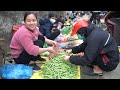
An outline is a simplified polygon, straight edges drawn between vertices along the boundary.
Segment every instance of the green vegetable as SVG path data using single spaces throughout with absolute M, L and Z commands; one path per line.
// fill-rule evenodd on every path
M 41 70 L 40 75 L 41 75 L 45 78 L 43 79 L 75 79 L 77 76 L 77 66 L 73 64 L 72 64 L 69 62 L 64 61 L 63 59 L 67 54 L 66 53 L 62 51 L 63 52 L 61 52 L 57 55 L 53 57 L 55 58 L 53 58 L 44 64 L 44 66 Z
M 68 26 L 64 26 L 62 29 L 62 33 L 63 35 L 67 35 L 71 34 L 72 29 L 72 25 Z
M 48 47 L 46 43 L 44 43 L 43 48 L 47 48 Z

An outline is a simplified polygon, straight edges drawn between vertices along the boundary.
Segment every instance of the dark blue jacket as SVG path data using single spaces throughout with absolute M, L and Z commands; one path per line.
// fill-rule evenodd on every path
M 119 62 L 119 57 L 118 46 L 117 44 L 111 36 L 110 37 L 109 41 L 108 41 L 107 45 L 104 46 L 104 45 L 107 40 L 109 35 L 107 31 L 105 31 L 98 27 L 94 26 L 91 24 L 90 24 L 87 29 L 86 31 L 87 37 L 84 42 L 80 45 L 72 48 L 72 53 L 76 54 L 77 53 L 83 52 L 85 53 L 84 56 L 70 56 L 70 62 L 77 65 L 85 66 L 89 66 L 100 54 L 101 50 L 104 50 L 106 55 L 110 61 L 114 66 L 117 66 Z
M 41 18 L 39 21 L 40 26 L 39 29 L 42 34 L 48 38 L 51 36 L 52 31 L 51 31 L 53 27 L 53 25 L 48 18 Z

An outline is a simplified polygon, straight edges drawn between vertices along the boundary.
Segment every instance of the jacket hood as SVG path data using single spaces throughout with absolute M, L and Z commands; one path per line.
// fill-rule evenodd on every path
M 86 29 L 86 36 L 87 36 L 92 32 L 95 27 L 92 23 L 89 23 L 89 25 Z
M 88 35 L 94 30 L 95 26 L 91 23 L 89 23 L 88 27 L 85 27 L 78 30 L 77 33 L 81 34 L 79 35 L 84 35 L 84 36 L 86 39 Z
M 46 24 L 46 23 L 50 20 L 46 18 L 42 18 L 39 20 L 39 24 L 42 25 Z

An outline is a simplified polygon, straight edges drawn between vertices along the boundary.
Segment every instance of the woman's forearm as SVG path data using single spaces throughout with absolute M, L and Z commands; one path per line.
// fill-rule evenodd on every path
M 45 38 L 45 42 L 50 45 L 52 45 L 52 43 L 53 41 L 49 39 Z
M 38 56 L 39 55 L 44 52 L 49 51 L 49 48 L 39 48 L 38 52 Z

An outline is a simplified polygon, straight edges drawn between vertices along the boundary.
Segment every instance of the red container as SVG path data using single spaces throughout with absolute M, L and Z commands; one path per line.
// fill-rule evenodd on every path
M 12 34 L 13 36 L 15 32 L 22 26 L 24 25 L 22 24 L 14 24 L 12 27 Z

